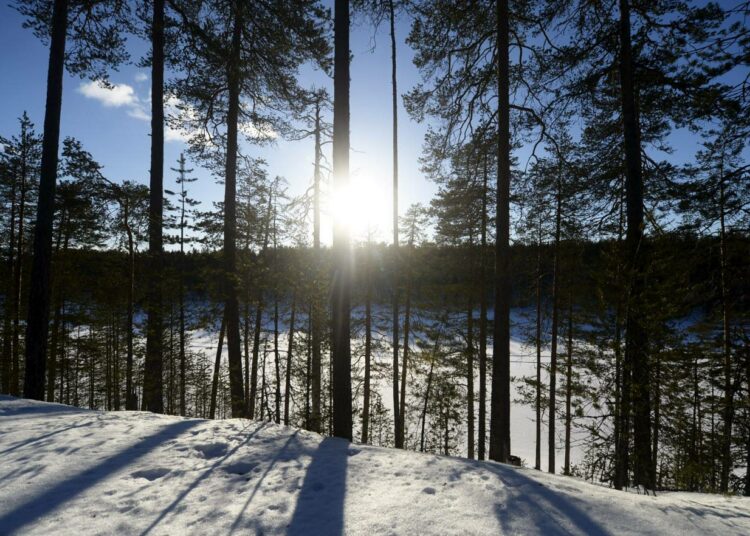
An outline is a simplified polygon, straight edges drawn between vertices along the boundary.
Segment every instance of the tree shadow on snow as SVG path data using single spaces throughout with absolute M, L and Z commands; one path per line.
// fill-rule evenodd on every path
M 49 438 L 55 435 L 74 429 L 92 426 L 96 422 L 88 420 L 82 423 L 76 423 L 56 429 L 45 434 L 38 436 L 22 440 L 0 451 L 0 456 L 9 453 L 18 449 L 41 441 Z
M 182 420 L 161 428 L 158 432 L 139 441 L 119 453 L 104 459 L 100 463 L 47 488 L 44 492 L 28 499 L 11 510 L 0 516 L 0 527 L 3 534 L 10 534 L 37 520 L 41 517 L 53 511 L 114 473 L 128 466 L 160 445 L 204 421 L 198 420 Z
M 350 450 L 348 441 L 335 438 L 326 438 L 319 445 L 316 451 L 312 453 L 312 460 L 308 466 L 302 487 L 298 495 L 296 507 L 287 534 L 299 536 L 317 534 L 333 535 L 344 534 L 344 513 L 348 456 L 358 451 Z
M 495 512 L 504 532 L 513 533 L 528 526 L 530 520 L 534 520 L 541 535 L 570 535 L 570 526 L 583 534 L 591 536 L 606 536 L 610 533 L 568 498 L 543 484 L 524 475 L 521 470 L 500 464 L 487 464 L 483 466 L 496 474 L 506 486 L 506 501 L 495 505 Z
M 183 501 L 188 494 L 192 491 L 206 478 L 220 466 L 242 446 L 248 444 L 253 437 L 264 428 L 266 422 L 261 422 L 239 443 L 220 458 L 201 474 L 193 483 L 182 491 L 168 507 L 164 509 L 161 513 L 140 535 L 144 536 L 148 534 L 171 512 L 175 510 L 179 503 Z

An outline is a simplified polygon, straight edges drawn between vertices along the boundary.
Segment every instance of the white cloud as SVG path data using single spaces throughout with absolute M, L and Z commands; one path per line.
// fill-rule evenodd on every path
M 147 122 L 151 121 L 150 106 L 150 95 L 145 98 L 139 98 L 133 87 L 127 84 L 113 84 L 109 87 L 103 86 L 95 82 L 86 82 L 79 85 L 78 92 L 86 97 L 97 101 L 107 107 L 125 108 L 127 115 L 141 121 Z M 165 125 L 165 141 L 188 141 L 191 133 Z M 165 114 L 176 115 L 180 101 L 172 96 L 167 96 L 165 100 Z M 143 73 L 136 73 L 136 81 L 145 81 L 148 77 Z
M 166 125 L 164 136 L 165 141 L 178 141 L 185 142 L 189 140 L 190 136 L 186 133 L 180 130 L 174 129 Z
M 118 107 L 127 106 L 131 107 L 137 105 L 139 101 L 132 86 L 125 84 L 113 84 L 110 88 L 93 81 L 81 83 L 77 91 L 88 98 L 96 100 L 108 107 Z
M 142 72 L 137 72 L 134 78 L 136 82 L 144 82 L 148 79 L 148 75 Z
M 149 113 L 139 104 L 139 105 L 131 107 L 128 111 L 128 115 L 134 118 L 144 121 L 150 121 L 151 118 Z
M 239 130 L 249 138 L 255 140 L 261 141 L 268 140 L 272 140 L 277 138 L 278 134 L 271 126 L 266 124 L 257 125 L 250 122 L 246 122 L 239 125 Z

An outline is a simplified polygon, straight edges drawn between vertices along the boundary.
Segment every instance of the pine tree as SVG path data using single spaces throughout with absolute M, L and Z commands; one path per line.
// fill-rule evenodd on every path
M 94 6 L 75 0 L 54 0 L 50 18 L 48 2 L 41 0 L 17 0 L 13 5 L 26 19 L 25 26 L 30 27 L 39 38 L 50 43 L 50 50 L 43 135 L 39 195 L 35 229 L 26 336 L 26 365 L 24 383 L 24 396 L 40 400 L 44 399 L 49 324 L 52 234 L 54 207 L 58 160 L 60 120 L 62 104 L 63 73 L 66 66 L 73 74 L 90 75 L 96 79 L 104 78 L 106 70 L 127 58 L 118 28 L 123 16 L 127 14 L 128 4 L 112 0 L 99 2 Z M 83 27 L 68 24 L 70 20 L 75 20 L 83 15 L 89 23 Z

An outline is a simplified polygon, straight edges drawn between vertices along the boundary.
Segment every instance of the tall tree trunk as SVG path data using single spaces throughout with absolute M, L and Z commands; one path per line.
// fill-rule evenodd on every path
M 750 497 L 750 421 L 748 425 L 746 445 L 746 468 L 745 481 L 744 496 Z M 748 385 L 748 389 L 750 389 L 750 346 L 748 346 L 746 338 L 745 343 L 745 360 L 746 368 L 745 372 L 746 376 L 746 381 Z
M 274 420 L 277 424 L 280 423 L 281 411 L 281 380 L 280 363 L 279 340 L 279 312 L 278 295 L 276 295 L 274 302 L 274 354 L 275 376 L 275 388 L 274 401 L 275 405 Z
M 313 306 L 312 302 L 309 306 L 307 348 L 306 370 L 305 411 L 305 429 L 310 430 L 311 428 L 310 422 L 311 416 L 311 385 L 312 363 L 312 330 Z
M 296 295 L 293 294 L 290 315 L 290 320 L 286 361 L 285 381 L 284 400 L 284 425 L 288 426 L 290 421 L 291 379 L 294 343 L 295 327 L 296 299 Z
M 128 268 L 129 274 L 126 321 L 126 398 L 125 400 L 126 410 L 137 410 L 137 396 L 134 389 L 133 375 L 134 357 L 134 322 L 135 266 L 135 246 L 133 233 L 129 223 L 129 205 L 126 201 L 125 210 L 125 227 L 127 232 L 128 246 Z
M 469 459 L 474 459 L 475 453 L 474 432 L 475 434 L 474 395 L 474 348 L 473 333 L 474 329 L 473 306 L 473 301 L 470 297 L 467 313 L 467 422 L 467 445 L 468 443 L 467 453 Z
M 438 332 L 435 342 L 430 362 L 430 369 L 428 374 L 424 400 L 423 405 L 421 419 L 420 449 L 420 453 L 425 451 L 425 438 L 426 420 L 429 401 L 433 381 L 434 369 L 437 354 L 439 347 L 441 332 Z
M 571 405 L 572 405 L 573 343 L 573 297 L 571 291 L 568 297 L 569 301 L 568 316 L 567 360 L 566 367 L 566 385 L 565 392 L 566 396 L 565 403 L 565 438 L 564 463 L 563 474 L 570 475 L 571 432 L 572 420 Z
M 232 417 L 241 417 L 245 414 L 240 333 L 238 293 L 236 278 L 236 237 L 237 233 L 236 214 L 236 182 L 238 139 L 238 126 L 240 106 L 240 88 L 241 84 L 240 63 L 242 20 L 242 4 L 236 1 L 233 7 L 235 20 L 233 29 L 231 57 L 227 71 L 228 89 L 227 136 L 227 146 L 225 176 L 224 217 L 224 242 L 223 246 L 224 270 L 223 274 L 227 346 L 227 358 L 229 370 Z
M 0 392 L 10 394 L 11 390 L 12 350 L 12 324 L 11 320 L 15 315 L 13 308 L 14 300 L 10 298 L 13 294 L 13 278 L 8 276 L 5 283 L 5 290 L 4 309 L 2 361 L 0 363 Z M 14 246 L 15 242 L 16 196 L 16 182 L 15 178 L 12 182 L 10 195 L 11 205 L 8 254 L 7 267 L 9 276 L 14 272 L 14 264 L 15 253 Z
M 541 211 L 538 228 L 537 259 L 536 286 L 536 318 L 535 335 L 536 357 L 536 386 L 535 409 L 535 470 L 541 470 L 541 421 L 542 417 L 541 400 L 541 354 L 542 306 L 541 292 L 542 276 L 541 256 L 542 246 Z
M 321 433 L 321 380 L 322 376 L 321 367 L 321 326 L 323 314 L 319 290 L 317 286 L 313 286 L 312 293 L 311 316 L 311 359 L 309 379 L 310 383 L 310 411 L 308 417 L 307 428 L 314 432 Z M 321 162 L 322 156 L 321 137 L 322 133 L 321 116 L 321 98 L 319 94 L 315 103 L 315 141 L 313 229 L 314 267 L 316 277 L 321 277 L 321 251 L 320 236 L 321 214 Z
M 344 222 L 338 221 L 334 223 L 334 273 L 332 289 L 332 323 L 333 327 L 332 346 L 333 388 L 333 435 L 352 441 L 351 364 L 350 343 L 350 305 L 351 293 L 350 242 L 349 233 Z M 333 153 L 334 187 L 342 191 L 348 186 L 349 180 L 349 60 L 350 53 L 349 40 L 349 0 L 336 0 L 335 5 L 334 38 L 334 100 Z
M 45 375 L 49 317 L 52 236 L 59 141 L 59 131 L 62 99 L 65 46 L 68 12 L 68 0 L 54 0 L 52 18 L 44 127 L 40 179 L 29 294 L 29 303 L 26 331 L 24 397 L 43 401 L 45 391 Z
M 636 104 L 636 92 L 633 65 L 629 0 L 619 0 L 620 18 L 619 24 L 620 50 L 619 64 L 626 172 L 627 220 L 627 244 L 630 280 L 630 287 L 626 329 L 625 368 L 632 372 L 632 391 L 634 434 L 634 483 L 653 490 L 654 480 L 652 472 L 651 449 L 649 365 L 647 357 L 647 336 L 642 302 L 643 282 L 643 254 L 642 250 L 643 230 L 643 184 L 641 160 L 641 143 Z
M 256 412 L 257 385 L 260 344 L 260 339 L 262 324 L 263 307 L 264 307 L 262 291 L 258 285 L 258 292 L 257 305 L 255 313 L 255 323 L 250 382 L 248 406 L 248 418 L 254 419 Z M 273 208 L 273 195 L 269 195 L 263 242 L 260 258 L 264 259 L 267 251 L 270 239 L 271 223 Z
M 426 420 L 428 404 L 433 380 L 434 368 L 434 358 L 430 364 L 430 368 L 428 374 L 422 413 L 421 418 L 420 450 L 420 452 L 425 452 L 425 438 Z
M 624 188 L 622 188 L 619 215 L 615 284 L 618 291 L 615 316 L 615 331 L 613 345 L 613 351 L 615 358 L 615 392 L 614 431 L 615 447 L 614 488 L 621 491 L 629 483 L 629 452 L 630 430 L 629 422 L 630 406 L 630 385 L 629 376 L 626 376 L 626 369 L 623 365 L 622 352 L 622 331 L 624 302 L 622 288 L 622 250 L 624 231 L 624 207 L 625 203 Z
M 408 245 L 409 251 L 406 270 L 407 272 L 406 278 L 405 299 L 403 358 L 401 365 L 400 406 L 399 404 L 398 417 L 399 421 L 398 425 L 401 443 L 397 448 L 403 448 L 405 436 L 406 398 L 406 386 L 410 346 L 411 318 L 411 307 L 412 279 L 410 274 L 411 266 L 411 260 L 410 249 L 412 246 L 412 240 L 410 240 Z
M 493 326 L 493 365 L 490 434 L 490 460 L 508 462 L 511 451 L 510 428 L 510 321 L 511 278 L 509 257 L 510 199 L 510 145 L 509 80 L 510 76 L 509 55 L 509 0 L 498 0 L 496 17 L 497 33 L 497 47 L 498 119 L 498 157 L 495 265 L 495 300 Z
M 22 286 L 22 268 L 24 261 L 24 230 L 26 201 L 27 179 L 28 173 L 25 150 L 21 160 L 20 181 L 20 196 L 18 208 L 18 224 L 16 261 L 13 276 L 13 299 L 14 303 L 13 308 L 13 339 L 11 380 L 12 394 L 19 395 L 20 361 L 20 310 Z
M 251 383 L 249 393 L 248 408 L 248 418 L 254 419 L 256 412 L 255 406 L 257 395 L 257 386 L 258 366 L 260 346 L 260 338 L 261 332 L 263 308 L 262 297 L 260 295 L 255 312 L 254 342 L 253 343 L 251 371 Z
M 56 303 L 52 326 L 52 331 L 50 343 L 49 358 L 49 368 L 47 376 L 47 402 L 54 402 L 54 397 L 57 362 L 58 356 L 59 336 L 62 307 L 64 298 L 58 295 L 56 299 Z M 57 293 L 61 294 L 62 290 Z
M 113 345 L 113 387 L 113 405 L 115 411 L 119 411 L 121 407 L 120 398 L 120 373 L 120 343 L 118 326 L 116 314 L 113 311 L 112 318 L 112 328 L 111 326 Z
M 157 413 L 163 413 L 163 326 L 162 309 L 161 260 L 163 248 L 163 190 L 164 114 L 164 0 L 153 0 L 152 39 L 152 104 L 149 225 L 149 266 L 147 284 L 148 289 L 147 308 L 147 338 L 143 388 L 143 409 Z
M 252 414 L 250 412 L 250 372 L 251 368 L 250 353 L 250 294 L 248 290 L 245 297 L 245 305 L 243 317 L 243 334 L 244 366 L 244 400 L 246 407 L 247 414 L 246 415 L 247 418 L 252 418 Z M 249 286 L 249 280 L 247 280 L 245 284 Z
M 391 48 L 392 115 L 393 192 L 392 202 L 393 260 L 394 264 L 392 298 L 392 335 L 393 357 L 393 395 L 394 409 L 395 443 L 396 448 L 404 448 L 404 430 L 403 426 L 404 418 L 400 413 L 403 406 L 400 405 L 399 390 L 399 272 L 398 268 L 400 259 L 399 254 L 398 201 L 398 102 L 397 79 L 397 52 L 395 32 L 395 13 L 393 0 L 388 0 Z M 401 399 L 405 398 L 401 394 Z
M 480 308 L 479 331 L 479 382 L 478 443 L 478 460 L 484 460 L 486 455 L 486 400 L 487 396 L 486 389 L 487 349 L 486 347 L 487 333 L 487 285 L 486 268 L 487 230 L 488 219 L 487 212 L 488 176 L 487 157 L 486 152 L 484 156 L 482 197 L 481 234 L 480 245 L 481 249 L 480 260 Z
M 555 473 L 556 469 L 556 438 L 555 423 L 557 414 L 556 409 L 557 352 L 558 346 L 560 268 L 560 248 L 562 201 L 561 180 L 558 176 L 556 184 L 556 206 L 554 248 L 553 285 L 552 292 L 552 313 L 550 363 L 549 413 L 548 461 L 548 472 Z
M 184 299 L 185 291 L 184 284 L 185 272 L 184 231 L 186 224 L 186 214 L 185 205 L 186 201 L 185 182 L 185 162 L 184 155 L 181 153 L 179 161 L 181 211 L 180 214 L 180 255 L 179 278 L 179 336 L 180 384 L 180 416 L 186 416 L 186 381 L 187 367 L 186 356 L 185 307 Z
M 212 385 L 209 418 L 214 420 L 216 412 L 219 377 L 220 373 L 221 357 L 222 348 L 224 343 L 224 339 L 226 326 L 226 320 L 225 315 L 222 315 L 218 342 L 216 354 L 215 363 L 212 380 Z
M 63 301 L 62 306 L 62 336 L 60 356 L 59 391 L 59 399 L 60 403 L 67 403 L 64 398 L 65 392 L 65 383 L 69 374 L 69 368 L 66 349 L 66 344 L 67 334 L 65 324 L 65 304 Z
M 727 278 L 727 247 L 725 217 L 726 194 L 725 189 L 725 180 L 722 155 L 721 175 L 719 180 L 720 206 L 720 286 L 722 313 L 722 348 L 724 383 L 723 420 L 722 451 L 722 460 L 720 484 L 720 490 L 723 494 L 728 492 L 729 484 L 729 477 L 732 467 L 731 445 L 734 414 L 732 379 L 732 370 L 730 326 L 729 296 Z
M 371 272 L 372 259 L 370 253 L 371 244 L 368 241 L 368 256 L 366 266 L 365 319 L 365 364 L 363 394 L 363 401 L 361 442 L 366 445 L 370 439 L 369 434 L 370 416 L 371 362 L 372 340 L 372 316 L 371 312 L 372 292 L 372 270 Z
M 656 479 L 657 471 L 659 438 L 660 418 L 660 405 L 661 393 L 660 389 L 661 383 L 661 367 L 660 358 L 657 354 L 655 363 L 654 394 L 654 426 L 652 438 L 652 464 L 653 462 L 652 473 L 654 476 L 654 484 L 656 487 Z

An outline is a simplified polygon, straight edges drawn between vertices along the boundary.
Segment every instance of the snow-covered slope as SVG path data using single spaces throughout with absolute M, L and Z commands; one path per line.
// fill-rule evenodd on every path
M 655 497 L 618 492 L 573 479 L 497 464 L 356 445 L 273 424 L 241 420 L 211 421 L 162 416 L 136 412 L 97 412 L 0 396 L 0 534 L 296 534 L 300 535 L 357 534 L 588 534 L 687 534 L 750 535 L 750 499 L 692 494 L 665 494 Z

